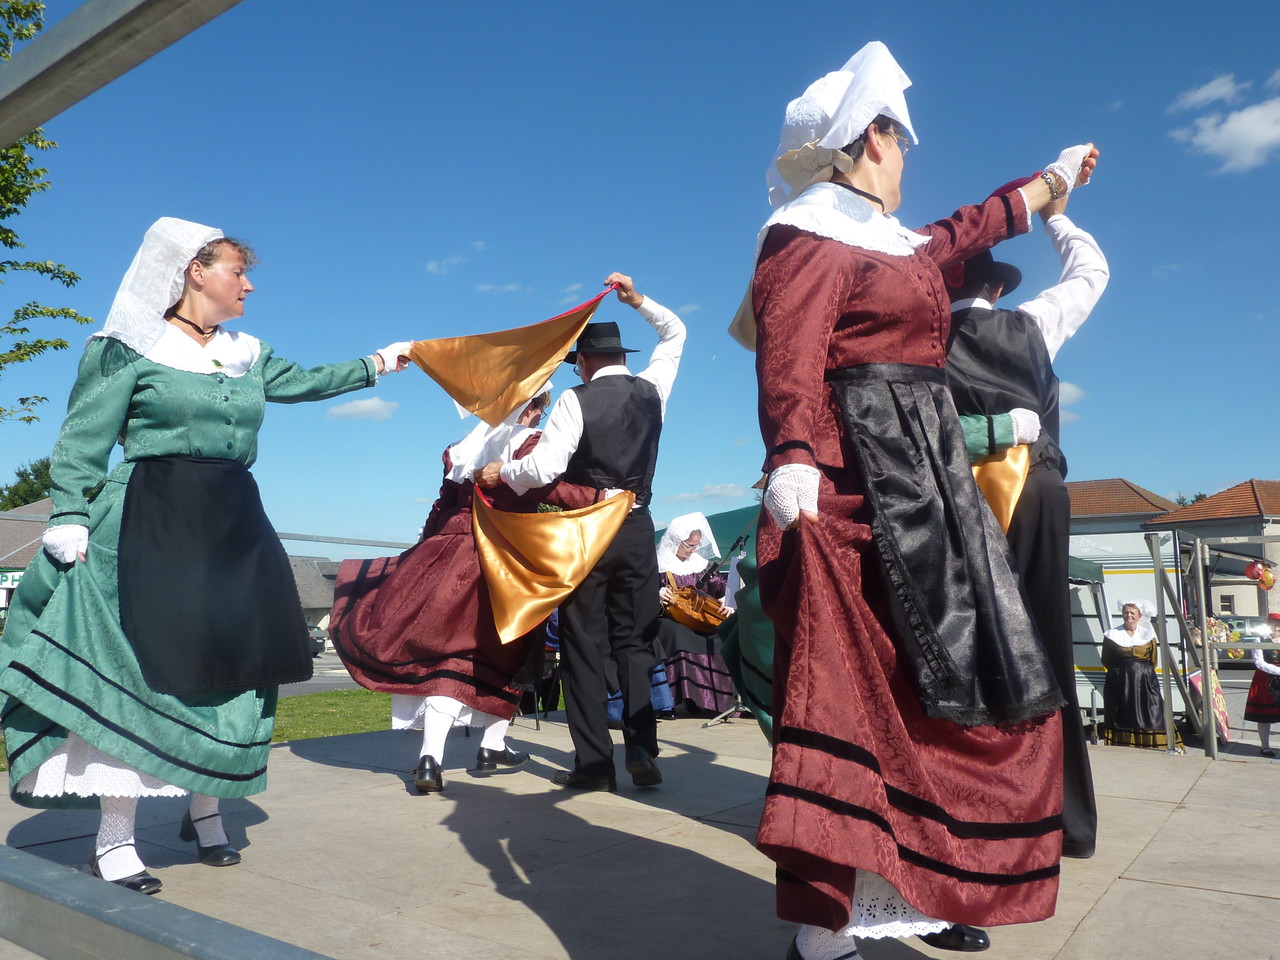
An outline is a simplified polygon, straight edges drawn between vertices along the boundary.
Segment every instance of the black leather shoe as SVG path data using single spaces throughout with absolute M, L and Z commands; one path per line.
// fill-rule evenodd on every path
M 656 786 L 662 783 L 662 776 L 652 756 L 642 747 L 632 745 L 626 748 L 626 768 L 632 779 L 633 785 L 640 787 L 649 787 Z
M 954 924 L 945 930 L 937 933 L 919 935 L 919 939 L 938 949 L 967 952 L 977 952 L 987 950 L 990 945 L 990 938 L 984 930 L 963 924 Z
M 606 774 L 591 774 L 576 769 L 571 771 L 560 771 L 552 775 L 551 782 L 556 785 L 569 789 L 587 791 L 600 791 L 617 792 L 617 784 L 614 776 Z
M 1260 756 L 1268 758 L 1275 758 L 1277 754 L 1275 750 L 1270 748 L 1260 748 Z
M 529 759 L 529 754 L 525 752 L 512 750 L 509 745 L 502 750 L 491 750 L 482 747 L 478 749 L 475 772 L 494 772 L 499 766 L 516 767 L 521 765 Z
M 428 754 L 420 757 L 415 776 L 415 787 L 419 793 L 439 792 L 444 789 L 442 771 L 438 764 Z
M 179 839 L 186 842 L 196 842 L 199 863 L 218 867 L 239 864 L 242 857 L 237 850 L 228 844 L 217 844 L 209 846 L 200 845 L 194 823 L 222 816 L 217 812 L 193 822 L 188 809 L 184 814 L 179 833 Z
M 108 881 L 109 882 L 127 889 L 146 895 L 156 895 L 162 888 L 162 881 L 144 870 L 138 873 L 126 877 Z M 99 858 L 97 854 L 91 857 L 88 865 L 90 874 L 95 877 L 102 878 L 102 874 L 99 866 Z

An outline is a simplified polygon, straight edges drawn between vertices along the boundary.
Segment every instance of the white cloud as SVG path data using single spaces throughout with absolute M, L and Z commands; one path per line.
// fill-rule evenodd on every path
M 678 316 L 686 316 L 697 312 L 701 310 L 701 306 L 695 303 L 691 303 L 680 306 L 675 312 L 676 312 Z
M 427 273 L 437 275 L 446 275 L 456 267 L 467 262 L 467 258 L 459 255 L 454 255 L 438 260 L 428 260 L 425 268 Z
M 568 286 L 561 291 L 564 294 L 576 293 L 581 290 L 583 285 L 580 283 L 574 283 Z
M 732 483 L 704 485 L 699 492 L 687 492 L 661 498 L 663 502 L 687 502 L 707 500 L 732 500 L 741 499 L 747 496 L 747 491 L 738 484 Z
M 1086 395 L 1085 391 L 1076 384 L 1066 381 L 1059 381 L 1059 400 L 1060 406 L 1068 406 L 1073 404 L 1084 398 Z
M 1188 143 L 1193 151 L 1211 156 L 1223 162 L 1218 172 L 1242 172 L 1261 166 L 1280 150 L 1280 96 L 1224 115 L 1217 113 L 1197 119 L 1193 128 L 1186 128 L 1172 132 L 1174 139 Z
M 491 284 L 482 284 L 476 287 L 476 291 L 484 293 L 511 293 L 524 291 L 526 288 L 520 284 L 513 283 L 499 285 Z
M 478 252 L 484 251 L 487 247 L 486 241 L 481 240 L 476 240 L 471 242 L 470 246 L 473 251 Z
M 1076 422 L 1081 418 L 1078 415 L 1068 410 L 1060 410 L 1059 419 L 1060 424 L 1064 424 Z
M 741 437 L 734 440 L 732 445 L 736 447 L 743 446 L 750 442 L 750 438 L 745 437 Z
M 1241 93 L 1252 85 L 1252 81 L 1236 84 L 1233 73 L 1218 76 L 1202 86 L 1182 93 L 1170 107 L 1170 112 L 1191 109 L 1197 109 L 1219 100 L 1229 104 L 1237 101 Z
M 1280 70 L 1278 70 L 1266 81 L 1265 86 L 1269 88 L 1280 88 Z
M 391 418 L 398 407 L 398 402 L 388 401 L 375 397 L 356 400 L 333 407 L 326 411 L 326 419 L 331 420 L 349 421 L 356 420 L 385 420 Z

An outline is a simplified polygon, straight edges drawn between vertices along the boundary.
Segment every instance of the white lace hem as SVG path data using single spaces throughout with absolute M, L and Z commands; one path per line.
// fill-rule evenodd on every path
M 188 790 L 162 781 L 133 767 L 93 746 L 72 732 L 65 742 L 36 769 L 23 778 L 16 787 L 16 792 L 38 797 L 56 797 L 65 795 L 127 797 L 179 797 L 188 795 Z
M 881 876 L 871 871 L 859 869 L 856 874 L 856 881 L 851 907 L 851 922 L 836 935 L 866 939 L 901 938 L 946 930 L 951 924 L 930 917 L 908 904 L 891 884 Z

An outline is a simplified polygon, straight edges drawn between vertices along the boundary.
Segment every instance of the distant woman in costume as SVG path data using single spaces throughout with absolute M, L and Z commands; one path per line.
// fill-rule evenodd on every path
M 3 638 L 4 729 L 13 799 L 30 806 L 101 806 L 101 821 L 90 872 L 133 890 L 154 894 L 162 883 L 146 871 L 133 842 L 138 797 L 191 795 L 179 837 L 195 842 L 200 862 L 221 867 L 241 861 L 223 827 L 218 798 L 247 796 L 264 790 L 279 684 L 306 679 L 312 672 L 307 630 L 286 555 L 263 510 L 251 473 L 266 404 L 322 400 L 374 384 L 379 374 L 406 364 L 398 343 L 367 357 L 306 369 L 277 356 L 268 344 L 223 326 L 243 314 L 254 253 L 214 228 L 165 217 L 149 228 L 113 302 L 105 327 L 88 342 L 51 460 L 53 512 L 42 553 L 31 562 L 14 599 Z M 119 441 L 124 460 L 108 472 L 108 459 Z
M 1245 721 L 1257 723 L 1260 742 L 1260 754 L 1264 757 L 1273 758 L 1277 755 L 1270 745 L 1271 724 L 1280 720 L 1280 651 L 1256 649 L 1252 651 L 1255 673 L 1248 692 L 1244 717 Z M 1272 642 L 1280 642 L 1280 614 L 1272 613 L 1267 616 L 1270 622 Z
M 484 773 L 525 763 L 529 754 L 512 750 L 504 738 L 522 694 L 512 681 L 531 653 L 536 656 L 545 640 L 540 630 L 505 645 L 498 638 L 472 530 L 473 471 L 494 460 L 511 460 L 527 454 L 539 439 L 538 425 L 550 398 L 545 391 L 518 409 L 498 427 L 480 423 L 467 437 L 443 451 L 444 480 L 417 544 L 397 557 L 345 561 L 339 569 L 329 636 L 352 677 L 366 689 L 393 693 L 396 726 L 423 726 L 423 740 L 414 782 L 419 793 L 437 792 L 444 788 L 442 769 L 447 732 L 456 724 L 474 724 L 484 727 L 474 770 Z M 489 494 L 501 509 L 531 511 L 543 500 L 562 507 L 587 505 L 587 495 L 575 500 L 572 485 L 559 485 L 519 497 L 503 485 Z
M 1088 144 L 1070 149 L 1030 184 L 918 230 L 905 229 L 891 214 L 900 206 L 905 153 L 914 137 L 903 94 L 910 82 L 884 45 L 872 42 L 789 105 L 769 185 L 775 211 L 761 231 L 752 286 L 732 329 L 740 341 L 756 346 L 767 485 L 758 541 L 760 599 L 774 626 L 774 757 L 757 843 L 778 865 L 778 915 L 801 924 L 790 955 L 807 960 L 857 956 L 856 938 L 921 935 L 935 947 L 984 949 L 987 935 L 969 926 L 1035 921 L 1053 914 L 1062 844 L 1060 691 L 1020 598 L 1002 532 L 976 490 L 943 372 L 950 309 L 941 270 L 1030 228 L 1029 215 L 1089 177 L 1096 154 Z
M 701 711 L 716 715 L 731 707 L 736 701 L 732 679 L 718 651 L 720 639 L 716 632 L 700 633 L 665 615 L 661 618 L 657 641 L 664 657 L 670 686 L 676 703 L 684 702 Z M 708 568 L 721 557 L 707 518 L 701 513 L 691 513 L 672 519 L 659 542 L 657 552 L 661 599 L 665 609 L 672 597 L 671 580 L 679 587 L 696 589 L 706 597 L 720 600 L 725 596 L 726 576 Z M 720 603 L 721 613 L 726 617 L 731 612 Z
M 1156 673 L 1158 638 L 1152 626 L 1145 620 L 1142 608 L 1135 601 L 1122 604 L 1123 625 L 1107 631 L 1104 635 L 1101 658 L 1107 672 L 1103 690 L 1106 744 L 1159 749 L 1169 748 L 1164 718 L 1164 702 Z

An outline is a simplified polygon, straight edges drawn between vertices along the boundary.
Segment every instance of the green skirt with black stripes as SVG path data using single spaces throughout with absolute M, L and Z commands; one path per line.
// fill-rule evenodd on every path
M 120 623 L 117 566 L 121 514 L 131 463 L 120 464 L 90 507 L 88 560 L 63 569 L 42 552 L 30 564 L 14 596 L 0 646 L 0 689 L 7 697 L 0 715 L 10 766 L 10 792 L 16 802 L 33 807 L 94 807 L 97 798 L 70 795 L 39 797 L 20 793 L 17 786 L 74 732 L 90 744 L 145 773 L 191 791 L 221 797 L 242 797 L 263 791 L 277 700 L 277 687 L 185 697 L 156 693 L 148 687 Z

